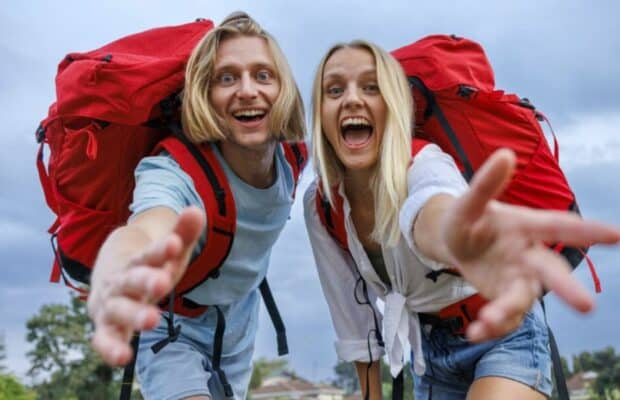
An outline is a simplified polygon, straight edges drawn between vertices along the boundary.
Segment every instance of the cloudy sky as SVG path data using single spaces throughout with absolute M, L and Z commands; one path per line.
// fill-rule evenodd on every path
M 238 1 L 207 1 L 109 0 L 104 2 L 35 0 L 4 2 L 0 10 L 0 114 L 3 118 L 0 127 L 0 252 L 4 266 L 0 286 L 0 332 L 5 334 L 9 368 L 22 377 L 28 367 L 25 323 L 44 303 L 68 301 L 67 288 L 47 283 L 52 255 L 46 229 L 54 221 L 44 202 L 35 167 L 36 144 L 32 133 L 54 99 L 54 75 L 58 61 L 68 52 L 90 50 L 120 36 L 156 26 L 178 24 L 203 16 L 217 22 L 234 10 L 246 10 L 276 36 L 289 59 L 307 104 L 313 72 L 322 53 L 334 42 L 359 38 L 369 39 L 390 50 L 432 33 L 453 33 L 482 42 L 495 69 L 497 86 L 528 98 L 550 118 L 560 141 L 562 164 L 586 216 L 620 225 L 620 139 L 616 133 L 620 124 L 620 31 L 617 27 L 620 4 L 612 0 L 591 3 L 577 0 L 448 2 L 385 1 L 381 7 L 377 1 L 318 0 L 299 2 L 286 0 Z M 298 201 L 291 220 L 274 250 L 269 277 L 289 332 L 291 366 L 304 377 L 317 380 L 329 377 L 336 362 L 333 346 L 334 335 L 313 264 Z M 579 316 L 548 295 L 549 319 L 564 355 L 586 350 L 597 350 L 609 345 L 620 347 L 620 325 L 616 308 L 620 301 L 620 248 L 595 248 L 589 253 L 596 264 L 603 284 L 603 293 L 596 296 L 597 309 L 589 316 Z M 263 312 L 257 344 L 257 356 L 274 357 L 276 344 L 268 317 Z M 586 265 L 582 265 L 575 273 L 587 288 L 593 288 Z M 312 177 L 308 170 L 302 181 L 302 191 Z

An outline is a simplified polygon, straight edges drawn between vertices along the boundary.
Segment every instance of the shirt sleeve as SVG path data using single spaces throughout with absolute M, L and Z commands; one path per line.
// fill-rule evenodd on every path
M 135 179 L 136 183 L 133 195 L 133 201 L 129 208 L 133 216 L 152 208 L 162 206 L 167 207 L 179 214 L 184 207 L 195 205 L 204 209 L 202 201 L 196 191 L 193 181 L 189 175 L 184 172 L 168 152 L 163 152 L 159 155 L 146 157 L 141 160 L 135 170 Z
M 402 233 L 412 251 L 424 264 L 433 269 L 437 270 L 446 268 L 446 266 L 424 256 L 416 245 L 413 236 L 413 226 L 419 212 L 429 199 L 438 194 L 447 194 L 456 197 L 460 196 L 468 189 L 468 185 L 462 176 L 452 157 L 443 151 L 435 144 L 428 144 L 415 156 L 407 174 L 408 188 L 408 195 L 400 211 L 399 220 Z
M 354 261 L 350 254 L 336 244 L 320 221 L 316 208 L 316 180 L 307 190 L 304 197 L 304 208 L 305 220 L 323 292 L 327 302 L 337 337 L 335 346 L 338 357 L 347 362 L 355 361 L 366 362 L 377 360 L 385 352 L 376 339 L 375 328 L 375 317 L 380 330 L 381 324 L 381 315 L 376 308 L 376 296 L 372 290 L 367 290 L 368 302 L 362 291 L 362 282 L 358 282 L 360 276 Z M 358 299 L 364 304 L 358 304 Z

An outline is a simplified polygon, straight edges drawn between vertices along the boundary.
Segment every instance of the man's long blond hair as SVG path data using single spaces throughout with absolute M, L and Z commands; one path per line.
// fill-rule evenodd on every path
M 411 158 L 411 135 L 413 102 L 408 84 L 402 68 L 390 54 L 372 43 L 360 39 L 347 43 L 337 44 L 330 48 L 319 64 L 314 81 L 312 103 L 312 132 L 314 165 L 317 173 L 321 180 L 321 189 L 333 207 L 333 201 L 331 189 L 343 180 L 344 168 L 322 130 L 321 107 L 323 96 L 322 80 L 326 62 L 337 51 L 346 48 L 361 49 L 369 52 L 374 57 L 377 73 L 377 82 L 387 109 L 384 135 L 380 148 L 379 160 L 375 169 L 374 176 L 369 184 L 374 194 L 375 224 L 370 238 L 383 245 L 395 246 L 400 239 L 399 211 L 407 195 L 407 171 Z
M 200 41 L 192 52 L 187 64 L 182 106 L 182 121 L 186 134 L 190 140 L 196 143 L 207 141 L 225 140 L 227 130 L 208 99 L 212 81 L 217 50 L 222 42 L 227 39 L 241 36 L 262 38 L 267 44 L 275 64 L 277 77 L 280 83 L 280 91 L 269 113 L 270 126 L 269 131 L 279 139 L 290 140 L 302 140 L 305 135 L 305 129 L 303 101 L 288 64 L 275 39 L 247 14 L 242 12 L 235 12 L 226 17 L 222 23 L 207 33 Z

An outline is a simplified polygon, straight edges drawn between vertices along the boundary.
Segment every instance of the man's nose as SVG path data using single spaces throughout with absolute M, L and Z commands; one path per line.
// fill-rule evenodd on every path
M 251 99 L 257 97 L 258 92 L 255 80 L 248 74 L 244 74 L 241 76 L 239 89 L 237 92 L 237 96 L 241 99 Z

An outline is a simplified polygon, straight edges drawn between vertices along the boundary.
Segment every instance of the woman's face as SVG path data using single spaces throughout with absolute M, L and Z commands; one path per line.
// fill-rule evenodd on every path
M 379 157 L 380 147 L 384 132 L 386 120 L 386 106 L 378 85 L 375 61 L 372 53 L 365 49 L 345 47 L 334 52 L 325 63 L 322 79 L 321 118 L 323 133 L 335 151 L 347 172 L 367 170 L 372 170 L 376 164 Z

